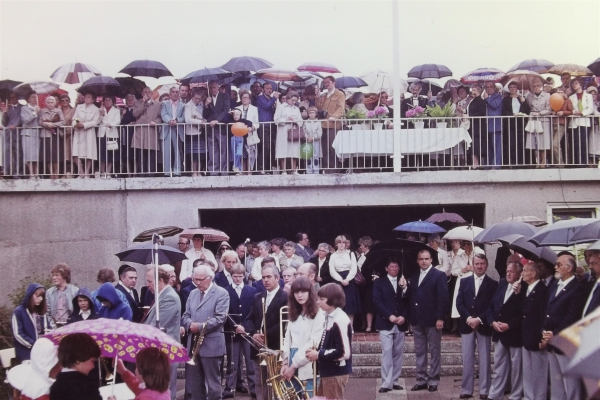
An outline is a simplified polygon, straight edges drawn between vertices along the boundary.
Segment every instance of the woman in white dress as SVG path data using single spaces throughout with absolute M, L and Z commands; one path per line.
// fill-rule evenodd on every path
M 104 98 L 103 105 L 99 110 L 100 116 L 100 123 L 97 136 L 99 140 L 100 178 L 111 178 L 112 166 L 114 161 L 120 160 L 119 144 L 119 133 L 118 128 L 121 118 L 119 109 L 114 106 L 115 100 L 111 95 Z M 114 142 L 117 142 L 116 149 L 115 148 Z
M 283 359 L 281 373 L 284 379 L 291 380 L 295 375 L 302 383 L 313 398 L 313 363 L 308 360 L 305 355 L 306 351 L 317 347 L 321 341 L 325 319 L 325 313 L 319 309 L 317 295 L 313 286 L 307 278 L 298 277 L 291 285 L 288 297 L 288 321 L 283 346 Z M 297 382 L 293 380 L 294 387 L 298 392 L 300 388 Z
M 249 131 L 247 136 L 244 136 L 243 169 L 249 175 L 253 169 L 254 171 L 257 153 L 257 145 L 248 143 L 250 138 L 254 139 L 260 126 L 257 107 L 251 104 L 251 93 L 242 88 L 239 92 L 241 103 L 237 108 L 242 112 L 241 118 L 252 122 L 252 126 Z
M 296 105 L 299 97 L 298 93 L 290 90 L 287 94 L 285 103 L 283 103 L 275 110 L 274 120 L 277 125 L 276 147 L 275 152 L 275 158 L 279 160 L 279 167 L 283 174 L 287 174 L 286 169 L 286 158 L 291 159 L 291 164 L 293 173 L 297 174 L 297 164 L 300 157 L 300 148 L 301 136 L 296 140 L 288 141 L 288 130 L 295 128 L 300 128 L 303 124 L 302 116 L 299 109 Z
M 74 130 L 72 142 L 72 155 L 77 163 L 79 178 L 87 178 L 90 174 L 94 160 L 97 160 L 97 152 L 95 128 L 98 124 L 100 119 L 100 113 L 98 108 L 93 103 L 94 99 L 92 95 L 88 93 L 84 97 L 84 104 L 77 105 L 73 120 L 73 124 Z
M 525 148 L 529 150 L 533 150 L 537 153 L 534 157 L 532 154 L 532 162 L 537 157 L 537 169 L 545 165 L 552 147 L 551 128 L 551 120 L 547 116 L 552 114 L 552 110 L 550 106 L 550 94 L 542 90 L 542 82 L 538 79 L 531 84 L 532 92 L 528 95 L 527 100 L 531 109 L 530 114 L 530 119 L 525 128 L 527 134 Z

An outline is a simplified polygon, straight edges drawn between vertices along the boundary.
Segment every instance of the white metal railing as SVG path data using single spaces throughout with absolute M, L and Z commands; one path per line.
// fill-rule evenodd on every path
M 59 127 L 53 130 L 39 127 L 3 129 L 3 167 L 5 177 L 21 178 L 108 177 L 197 176 L 248 174 L 372 172 L 393 171 L 395 165 L 406 171 L 429 169 L 477 169 L 569 167 L 597 167 L 600 155 L 599 117 L 558 117 L 505 116 L 493 117 L 413 118 L 409 119 L 310 121 L 260 123 L 257 130 L 241 137 L 233 136 L 231 124 L 127 125 L 100 130 L 98 126 L 83 131 L 68 127 Z M 398 137 L 392 128 L 394 123 L 401 124 Z M 296 135 L 288 130 L 299 126 L 301 130 Z M 104 137 L 98 137 L 98 132 L 105 132 Z

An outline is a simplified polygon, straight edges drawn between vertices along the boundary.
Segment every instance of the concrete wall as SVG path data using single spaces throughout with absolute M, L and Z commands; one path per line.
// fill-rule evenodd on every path
M 104 266 L 118 267 L 119 263 L 114 254 L 127 248 L 136 234 L 144 230 L 165 225 L 198 226 L 198 209 L 320 207 L 439 204 L 485 204 L 486 226 L 511 216 L 530 215 L 546 220 L 548 204 L 600 204 L 600 169 L 543 170 L 471 171 L 329 175 L 248 176 L 152 179 L 74 180 L 8 180 L 0 181 L 0 269 L 2 273 L 0 303 L 6 302 L 6 295 L 23 276 L 48 272 L 53 264 L 63 261 L 72 266 L 74 283 L 94 287 L 97 268 Z M 139 274 L 139 285 L 143 284 L 143 274 Z M 171 238 L 166 244 L 175 244 Z

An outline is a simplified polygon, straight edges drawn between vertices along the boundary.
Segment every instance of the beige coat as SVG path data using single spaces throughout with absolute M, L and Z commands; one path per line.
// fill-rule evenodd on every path
M 315 101 L 316 107 L 321 111 L 328 111 L 327 119 L 330 118 L 340 119 L 345 113 L 345 96 L 343 92 L 337 89 L 329 98 L 326 93 L 319 96 Z M 322 122 L 322 128 L 337 128 L 341 131 L 341 122 L 333 121 L 326 121 Z
M 51 122 L 56 114 L 60 117 L 58 122 L 52 122 L 54 129 L 42 128 L 40 132 L 40 138 L 47 138 L 52 137 L 58 133 L 58 129 L 56 128 L 63 126 L 65 123 L 65 119 L 61 109 L 59 108 L 55 108 L 51 110 L 47 108 L 43 108 L 40 112 L 39 119 L 39 125 L 43 126 L 44 122 Z
M 157 124 L 162 124 L 161 111 L 161 103 L 153 100 L 146 102 L 140 100 L 135 103 L 133 110 L 133 114 L 136 119 L 134 133 L 131 147 L 134 148 L 152 150 L 159 150 L 158 137 L 158 132 L 159 126 L 147 126 L 153 121 Z M 147 125 L 145 126 L 136 126 L 138 125 Z

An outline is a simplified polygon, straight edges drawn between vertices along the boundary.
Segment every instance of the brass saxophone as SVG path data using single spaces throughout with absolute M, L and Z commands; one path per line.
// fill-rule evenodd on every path
M 189 351 L 188 355 L 190 359 L 187 363 L 191 365 L 196 365 L 195 361 L 194 361 L 196 357 L 199 353 L 200 348 L 203 342 L 206 331 L 207 322 L 203 323 L 199 333 L 194 335 L 191 340 L 192 344 L 191 348 Z

